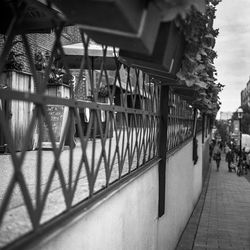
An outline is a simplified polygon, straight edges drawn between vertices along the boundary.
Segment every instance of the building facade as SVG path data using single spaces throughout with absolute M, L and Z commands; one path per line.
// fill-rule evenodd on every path
M 241 91 L 241 106 L 249 105 L 247 106 L 250 107 L 250 78 L 247 83 L 245 88 Z
M 233 112 L 229 111 L 227 112 L 220 112 L 220 120 L 228 120 L 232 118 Z

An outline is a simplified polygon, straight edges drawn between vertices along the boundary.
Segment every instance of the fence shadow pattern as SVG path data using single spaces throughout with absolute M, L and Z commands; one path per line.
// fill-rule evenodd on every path
M 19 242 L 24 242 L 41 233 L 60 218 L 66 218 L 76 208 L 83 209 L 102 194 L 109 191 L 112 187 L 131 177 L 135 173 L 158 161 L 158 141 L 160 117 L 159 109 L 161 86 L 155 83 L 152 77 L 138 69 L 124 65 L 120 62 L 118 49 L 96 44 L 79 28 L 82 45 L 79 54 L 80 61 L 79 68 L 72 73 L 65 48 L 61 41 L 64 27 L 62 22 L 58 22 L 54 27 L 54 42 L 50 50 L 44 69 L 38 71 L 30 40 L 32 34 L 17 34 L 15 27 L 19 25 L 15 15 L 9 27 L 7 36 L 1 36 L 3 43 L 0 58 L 0 76 L 5 75 L 6 62 L 9 54 L 14 48 L 14 41 L 20 40 L 23 52 L 32 76 L 31 84 L 34 84 L 32 91 L 13 89 L 4 82 L 0 82 L 0 132 L 5 143 L 5 154 L 0 154 L 1 169 L 0 186 L 0 246 L 8 248 L 18 246 Z M 192 136 L 193 116 L 193 110 L 186 101 L 182 100 L 170 91 L 169 102 L 168 134 L 167 147 L 169 151 L 176 147 Z M 32 111 L 22 141 L 21 150 L 17 149 L 15 143 L 15 135 L 18 130 L 18 126 L 11 126 L 11 119 L 6 112 L 5 103 L 20 103 L 24 105 L 29 104 Z M 56 63 L 65 76 L 73 76 L 70 82 L 48 83 Z M 59 97 L 48 93 L 48 88 L 56 88 L 61 86 L 67 88 L 70 94 L 66 97 Z M 98 49 L 98 56 L 92 56 L 91 45 Z M 86 95 L 79 97 L 79 91 L 84 86 Z M 95 66 L 93 59 L 98 59 L 99 64 Z

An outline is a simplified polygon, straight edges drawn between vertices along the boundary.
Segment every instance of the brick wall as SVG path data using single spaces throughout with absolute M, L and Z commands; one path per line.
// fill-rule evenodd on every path
M 76 25 L 74 26 L 69 26 L 64 28 L 62 34 L 62 40 L 61 40 L 63 45 L 67 45 L 76 43 L 80 43 L 82 40 L 81 41 L 81 36 L 79 31 L 79 27 Z
M 27 36 L 30 44 L 31 49 L 33 56 L 36 51 L 38 51 L 44 53 L 48 51 L 49 52 L 51 51 L 55 40 L 55 34 L 56 33 L 52 32 L 48 34 L 34 33 L 36 34 L 28 34 Z M 22 71 L 26 73 L 31 73 L 30 67 L 29 64 L 24 47 L 21 36 L 17 35 L 19 36 L 16 36 L 15 41 L 20 41 L 13 46 L 12 51 L 19 55 L 16 60 L 23 63 L 23 69 Z M 81 42 L 81 38 L 79 30 L 77 26 L 70 26 L 64 28 L 63 31 L 61 38 L 62 45 L 66 45 Z M 0 53 L 3 48 L 4 43 L 5 39 L 4 35 L 0 35 Z

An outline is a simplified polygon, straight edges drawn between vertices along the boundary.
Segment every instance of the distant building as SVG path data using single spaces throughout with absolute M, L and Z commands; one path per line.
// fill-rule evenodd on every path
M 232 118 L 232 116 L 233 112 L 229 111 L 227 112 L 220 112 L 220 120 L 228 120 Z
M 241 106 L 248 105 L 249 108 L 250 106 L 250 78 L 247 83 L 245 88 L 241 91 Z

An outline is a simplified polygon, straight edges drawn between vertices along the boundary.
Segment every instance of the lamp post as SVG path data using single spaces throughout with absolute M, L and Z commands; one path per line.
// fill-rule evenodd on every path
M 231 130 L 232 125 L 232 121 L 230 120 L 228 120 L 228 131 L 231 138 L 231 136 L 232 128 Z
M 240 158 L 242 155 L 242 138 L 241 125 L 241 121 L 243 116 L 243 112 L 242 108 L 238 108 L 237 112 L 239 121 L 239 125 L 240 139 Z

